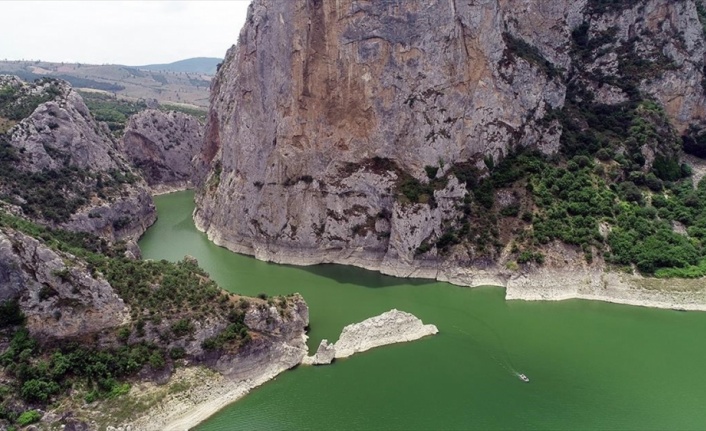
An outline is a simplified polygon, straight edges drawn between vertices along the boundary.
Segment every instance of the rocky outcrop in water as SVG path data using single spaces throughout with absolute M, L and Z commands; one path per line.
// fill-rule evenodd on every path
M 110 240 L 137 239 L 155 219 L 156 215 L 153 203 L 144 181 L 130 166 L 120 152 L 108 129 L 94 120 L 78 93 L 64 81 L 47 79 L 30 84 L 6 76 L 0 78 L 3 95 L 0 105 L 0 117 L 9 118 L 11 127 L 0 136 L 0 144 L 4 153 L 0 191 L 4 200 L 19 206 L 29 218 L 48 225 L 74 231 L 94 233 Z
M 203 140 L 203 126 L 195 117 L 175 111 L 165 112 L 153 109 L 148 109 L 130 117 L 121 142 L 121 149 L 127 157 L 140 172 L 154 192 L 158 193 L 189 188 L 193 186 L 195 171 L 192 159 L 201 152 L 201 147 Z
M 320 343 L 315 354 L 312 356 L 308 356 L 303 359 L 302 363 L 308 365 L 323 365 L 332 363 L 335 358 L 336 353 L 335 344 L 329 344 L 327 339 L 323 339 Z
M 438 330 L 435 325 L 430 324 L 424 325 L 421 320 L 409 313 L 394 309 L 380 315 L 365 320 L 359 323 L 349 325 L 344 328 L 338 341 L 333 344 L 328 344 L 327 340 L 323 340 L 314 356 L 306 357 L 302 363 L 311 365 L 329 364 L 336 358 L 345 358 L 357 353 L 381 346 L 397 343 L 412 341 L 430 335 L 438 334 Z

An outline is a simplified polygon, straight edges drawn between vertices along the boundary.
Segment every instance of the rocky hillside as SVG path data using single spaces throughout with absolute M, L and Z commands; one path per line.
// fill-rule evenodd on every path
M 110 240 L 137 239 L 154 220 L 156 216 L 153 203 L 145 183 L 120 153 L 117 144 L 105 126 L 95 121 L 78 94 L 66 82 L 47 79 L 28 84 L 13 77 L 0 77 L 0 116 L 5 126 L 0 132 L 0 200 L 15 206 L 26 216 L 46 225 L 95 234 Z
M 188 186 L 193 175 L 191 159 L 199 147 L 202 125 L 184 114 L 147 111 L 132 118 L 123 142 L 117 143 L 106 124 L 95 120 L 78 94 L 64 81 L 45 79 L 29 84 L 10 76 L 0 76 L 0 429 L 15 429 L 34 423 L 41 429 L 103 429 L 143 415 L 150 418 L 147 405 L 129 406 L 130 418 L 124 416 L 125 405 L 110 401 L 126 395 L 134 383 L 167 383 L 177 366 L 206 366 L 232 383 L 263 381 L 299 363 L 306 354 L 305 329 L 308 324 L 308 307 L 299 295 L 275 298 L 245 298 L 221 290 L 191 257 L 178 263 L 142 261 L 135 241 L 156 218 L 150 190 Z M 123 149 L 151 181 L 149 186 L 123 153 Z M 180 381 L 176 388 L 193 383 Z
M 308 324 L 308 309 L 300 295 L 263 299 L 241 297 L 222 291 L 190 258 L 178 263 L 140 261 L 122 245 L 112 246 L 92 235 L 44 228 L 0 210 L 0 428 L 26 424 L 38 419 L 46 410 L 44 426 L 79 425 L 87 429 L 104 429 L 105 425 L 115 425 L 124 420 L 99 404 L 128 393 L 131 384 L 146 381 L 167 382 L 177 366 L 205 365 L 234 381 L 260 378 L 262 373 L 274 369 L 280 372 L 299 363 L 306 353 L 305 329 Z M 130 418 L 134 419 L 145 410 L 133 406 Z
M 505 283 L 519 272 L 570 266 L 578 272 L 609 266 L 648 275 L 703 276 L 706 189 L 692 181 L 692 171 L 700 172 L 702 162 L 696 158 L 684 164 L 683 141 L 694 155 L 702 149 L 705 99 L 704 68 L 706 10 L 700 1 L 628 0 L 534 1 L 496 0 L 484 2 L 254 0 L 237 46 L 230 50 L 212 85 L 211 104 L 201 160 L 211 166 L 197 197 L 196 223 L 217 243 L 265 260 L 303 264 L 338 262 L 378 269 L 397 275 L 448 279 L 462 284 Z
M 192 182 L 195 176 L 195 169 L 192 161 L 196 155 L 200 153 L 203 140 L 203 125 L 195 118 L 186 114 L 172 111 L 166 113 L 158 110 L 150 109 L 136 114 L 130 117 L 123 136 L 120 142 L 121 150 L 132 164 L 137 168 L 153 191 L 160 192 L 179 189 L 192 188 Z

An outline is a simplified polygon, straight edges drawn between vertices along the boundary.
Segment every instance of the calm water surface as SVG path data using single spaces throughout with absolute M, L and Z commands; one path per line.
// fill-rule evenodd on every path
M 586 301 L 544 302 L 505 302 L 503 288 L 464 288 L 436 282 L 393 278 L 356 268 L 334 265 L 296 267 L 264 263 L 214 246 L 192 223 L 193 192 L 180 192 L 155 198 L 160 219 L 139 242 L 145 258 L 179 261 L 186 254 L 194 256 L 224 289 L 249 295 L 301 293 L 309 304 L 311 324 L 309 347 L 313 351 L 323 337 L 335 342 L 343 327 L 394 308 L 410 312 L 439 328 L 440 334 L 414 342 L 379 348 L 324 367 L 301 367 L 283 374 L 223 410 L 198 427 L 198 431 L 272 429 L 282 430 L 389 429 L 412 430 L 441 429 L 706 429 L 706 313 L 677 312 Z M 532 383 L 522 383 L 514 373 L 527 373 Z

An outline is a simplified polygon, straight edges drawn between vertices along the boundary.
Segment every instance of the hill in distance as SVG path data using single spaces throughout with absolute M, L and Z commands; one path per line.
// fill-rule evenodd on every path
M 157 70 L 149 70 L 136 67 L 117 65 L 93 65 L 78 63 L 57 63 L 38 61 L 0 61 L 0 74 L 15 75 L 24 80 L 30 82 L 43 77 L 59 78 L 69 82 L 76 90 L 105 93 L 115 97 L 134 101 L 155 99 L 161 104 L 172 104 L 204 109 L 208 106 L 210 82 L 213 74 L 188 70 L 190 64 L 207 64 L 199 61 L 193 62 L 189 59 L 182 62 L 176 62 L 171 65 L 181 64 L 183 71 L 165 69 Z M 213 69 L 219 60 L 214 58 Z
M 153 64 L 141 66 L 136 66 L 134 67 L 143 70 L 172 72 L 191 73 L 198 73 L 202 74 L 215 75 L 219 63 L 223 61 L 223 58 L 200 57 L 195 58 L 191 58 L 166 64 Z

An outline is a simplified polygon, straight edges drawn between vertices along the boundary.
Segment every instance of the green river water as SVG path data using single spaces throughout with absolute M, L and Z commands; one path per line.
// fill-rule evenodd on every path
M 300 367 L 284 373 L 196 427 L 198 431 L 271 429 L 284 430 L 390 429 L 413 430 L 440 429 L 679 429 L 706 429 L 706 313 L 669 311 L 577 300 L 558 302 L 505 302 L 503 288 L 466 288 L 431 281 L 393 278 L 356 268 L 336 265 L 297 267 L 264 263 L 213 245 L 192 225 L 193 192 L 182 192 L 156 197 L 159 219 L 139 242 L 145 258 L 179 261 L 186 254 L 194 256 L 224 289 L 248 295 L 301 293 L 310 307 L 309 349 L 313 351 L 323 337 L 335 342 L 343 327 L 394 308 L 410 312 L 439 328 L 440 334 L 417 341 L 378 348 L 324 367 Z M 532 382 L 523 384 L 514 373 L 526 373 Z

